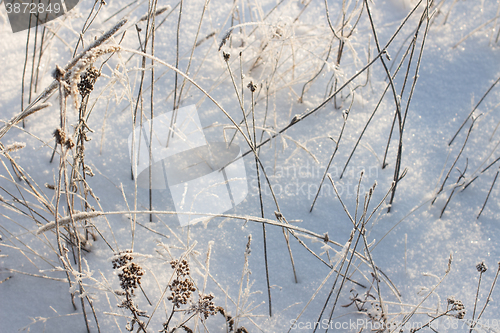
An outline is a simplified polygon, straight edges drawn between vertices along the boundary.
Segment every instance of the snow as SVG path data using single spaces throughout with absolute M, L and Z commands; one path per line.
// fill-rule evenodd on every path
M 486 0 L 480 2 L 444 0 L 435 3 L 439 8 L 428 34 L 404 130 L 401 171 L 407 168 L 406 176 L 398 183 L 393 205 L 387 213 L 399 139 L 397 120 L 387 155 L 387 167 L 381 168 L 395 112 L 393 92 L 388 90 L 342 176 L 344 166 L 389 81 L 380 59 L 358 78 L 337 96 L 338 110 L 333 100 L 262 147 L 259 157 L 273 187 L 279 210 L 260 170 L 265 219 L 300 227 L 336 242 L 339 246 L 297 231 L 302 244 L 289 233 L 290 250 L 280 226 L 266 225 L 267 252 L 273 316 L 269 317 L 262 223 L 227 216 L 262 217 L 254 154 L 244 157 L 248 189 L 247 199 L 221 216 L 187 227 L 180 227 L 170 189 L 154 190 L 152 206 L 159 214 L 137 214 L 137 225 L 132 211 L 149 211 L 149 190 L 135 187 L 131 171 L 128 139 L 134 127 L 131 119 L 141 75 L 141 57 L 122 50 L 109 59 L 89 99 L 89 141 L 85 143 L 85 161 L 95 175 L 85 177 L 95 197 L 88 200 L 96 212 L 74 212 L 73 219 L 80 224 L 88 216 L 100 232 L 82 247 L 82 274 L 72 271 L 71 281 L 81 280 L 86 291 L 81 295 L 79 284 L 69 285 L 59 255 L 54 216 L 45 206 L 55 207 L 59 174 L 59 152 L 50 164 L 55 130 L 60 127 L 58 92 L 49 100 L 51 105 L 28 116 L 24 130 L 19 122 L 1 139 L 0 237 L 0 313 L 1 331 L 86 332 L 80 297 L 84 298 L 91 332 L 98 330 L 85 297 L 92 298 L 101 332 L 124 332 L 131 311 L 116 306 L 122 302 L 118 272 L 111 265 L 118 252 L 133 248 L 134 260 L 146 271 L 140 283 L 151 304 L 139 288 L 133 301 L 152 317 L 147 332 L 159 332 L 171 311 L 168 285 L 175 275 L 169 261 L 188 257 L 192 276 L 200 293 L 213 293 L 215 305 L 220 306 L 250 332 L 311 332 L 337 276 L 325 263 L 344 269 L 349 265 L 349 277 L 367 287 L 373 282 L 371 262 L 355 258 L 349 263 L 352 253 L 346 250 L 358 240 L 358 233 L 349 241 L 354 227 L 343 206 L 359 220 L 366 192 L 376 183 L 367 214 L 382 203 L 366 226 L 366 244 L 383 280 L 380 285 L 384 308 L 382 312 L 375 282 L 362 312 L 353 298 L 364 299 L 367 289 L 339 277 L 321 320 L 328 319 L 340 284 L 342 288 L 332 318 L 331 331 L 359 332 L 359 328 L 334 326 L 354 322 L 372 325 L 383 313 L 397 324 L 423 301 L 408 324 L 419 326 L 446 309 L 448 297 L 462 301 L 467 312 L 463 320 L 447 317 L 433 323 L 439 332 L 468 332 L 467 320 L 471 320 L 480 276 L 475 266 L 482 261 L 490 268 L 482 275 L 476 319 L 486 300 L 500 261 L 500 205 L 498 184 L 494 185 L 485 208 L 477 219 L 499 166 L 480 172 L 498 157 L 500 86 L 495 86 L 473 114 L 479 116 L 441 194 L 436 195 L 465 141 L 471 123 L 470 119 L 451 145 L 447 145 L 467 116 L 499 76 L 498 1 Z M 232 19 L 233 1 L 209 2 L 198 36 L 198 42 L 215 32 L 195 49 L 188 74 L 238 123 L 243 116 L 219 43 L 234 24 L 256 22 L 235 28 L 222 50 L 232 55 L 228 62 L 241 95 L 239 57 L 242 53 L 245 109 L 250 111 L 251 96 L 247 83 L 257 84 L 255 114 L 258 141 L 266 117 L 264 140 L 322 103 L 329 94 L 333 73 L 342 85 L 378 54 L 366 11 L 346 45 L 339 67 L 336 63 L 338 41 L 333 42 L 332 53 L 322 73 L 305 91 L 302 104 L 298 102 L 304 85 L 323 64 L 332 36 L 322 1 L 286 1 L 270 12 L 280 2 L 263 0 L 237 3 L 237 15 Z M 0 4 L 0 100 L 1 120 L 7 122 L 21 112 L 21 84 L 28 31 L 12 34 L 5 9 Z M 79 33 L 94 3 L 81 1 L 69 15 L 46 25 L 58 34 L 49 41 L 41 63 L 37 95 L 53 82 L 52 70 L 70 62 Z M 85 48 L 124 17 L 129 20 L 111 42 L 119 42 L 124 30 L 123 49 L 138 49 L 136 22 L 147 13 L 148 2 L 108 1 L 85 34 Z M 180 107 L 195 105 L 208 142 L 233 138 L 234 126 L 218 107 L 194 85 L 185 84 Z M 380 44 L 384 46 L 417 1 L 379 0 L 369 4 Z M 155 33 L 155 56 L 171 65 L 176 65 L 177 2 L 159 1 L 157 7 L 172 6 L 156 17 L 156 24 L 169 17 Z M 204 1 L 184 1 L 179 44 L 179 68 L 185 72 L 198 28 Z M 154 114 L 165 114 L 173 108 L 174 72 L 155 62 Z M 424 1 L 388 48 L 391 60 L 384 59 L 393 74 L 423 14 Z M 500 332 L 497 285 L 486 308 L 476 332 Z M 187 323 L 196 332 L 227 332 L 224 317 L 218 313 L 202 323 L 198 317 Z M 425 26 L 424 20 L 400 104 L 404 113 L 412 85 Z M 21 148 L 8 152 L 47 201 L 37 200 L 27 182 L 17 178 L 3 149 Z M 340 144 L 329 170 L 342 202 L 326 177 L 312 213 L 310 207 L 336 144 Z M 147 60 L 144 84 L 144 122 L 149 118 L 151 62 Z M 64 192 L 59 202 L 59 228 L 72 224 Z M 328 1 L 333 27 L 340 27 L 342 1 Z M 68 129 L 71 134 L 79 119 L 71 95 L 68 100 Z M 394 81 L 398 95 L 401 91 L 408 59 Z M 27 107 L 31 66 L 28 61 L 23 107 Z M 467 182 L 478 176 L 465 190 L 457 186 L 449 203 L 445 205 L 457 182 Z M 249 147 L 240 134 L 234 140 L 245 152 Z M 338 142 L 344 120 L 343 113 L 352 103 L 342 137 Z M 367 257 L 364 241 L 360 236 L 357 251 Z M 453 258 L 448 276 L 433 290 L 445 275 L 451 254 Z M 69 244 L 68 260 L 78 270 Z M 174 324 L 181 323 L 184 313 L 174 315 Z M 143 39 L 146 23 L 138 22 Z M 289 251 L 293 253 L 296 276 L 292 268 Z M 69 292 L 76 292 L 74 310 Z M 270 91 L 266 115 L 266 86 Z M 358 183 L 360 208 L 356 214 Z M 29 201 L 32 212 L 25 209 L 24 200 Z M 323 262 L 314 256 L 303 244 L 320 256 Z M 250 253 L 245 252 L 251 234 Z M 79 199 L 74 209 L 82 211 Z M 23 216 L 13 206 L 29 213 Z M 123 7 L 124 11 L 105 21 Z

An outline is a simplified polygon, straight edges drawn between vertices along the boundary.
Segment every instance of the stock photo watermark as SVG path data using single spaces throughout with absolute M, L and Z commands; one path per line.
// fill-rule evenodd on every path
M 453 317 L 444 317 L 439 320 L 429 321 L 386 322 L 376 321 L 366 318 L 351 319 L 342 321 L 337 321 L 325 319 L 316 322 L 310 321 L 298 321 L 294 319 L 289 321 L 290 328 L 294 331 L 310 331 L 316 329 L 325 329 L 347 332 L 345 331 L 359 332 L 360 330 L 375 331 L 379 332 L 384 331 L 402 330 L 405 332 L 424 328 L 428 328 L 435 331 L 440 330 L 470 329 L 472 327 L 481 327 L 488 330 L 498 330 L 500 327 L 500 320 L 496 319 L 484 319 L 472 321 Z
M 325 170 L 325 166 L 311 164 L 308 160 L 304 165 L 271 166 L 264 168 L 265 172 L 272 181 L 272 190 L 276 196 L 298 196 L 310 200 L 314 199 L 319 190 L 320 182 L 323 176 Z M 359 181 L 360 172 L 364 171 L 364 177 L 370 180 L 377 179 L 378 175 L 379 167 L 375 166 L 364 167 L 360 166 L 353 167 L 349 167 L 344 171 L 342 181 L 334 183 L 340 196 L 347 197 L 356 196 L 359 188 L 359 193 L 365 193 L 372 184 L 367 186 Z M 335 197 L 336 193 L 326 177 L 317 196 L 322 197 Z M 251 196 L 258 195 L 258 180 L 254 177 L 249 183 Z M 328 172 L 334 180 L 338 179 L 343 170 L 331 165 Z M 265 183 L 261 188 L 263 195 L 269 196 L 272 195 L 271 190 Z M 250 164 L 249 169 L 251 173 L 256 173 L 255 164 Z
M 11 28 L 14 33 L 22 31 L 51 21 L 66 14 L 76 6 L 79 2 L 79 0 L 3 0 L 4 5 L 6 10 Z
M 128 143 L 134 177 L 137 182 L 138 187 L 152 190 L 160 190 L 168 188 L 171 194 L 180 224 L 184 226 L 208 220 L 214 214 L 221 214 L 233 208 L 244 200 L 248 192 L 248 187 L 244 162 L 241 156 L 241 150 L 238 145 L 221 142 L 207 142 L 195 106 L 191 105 L 177 110 L 165 113 L 147 121 L 141 126 L 137 126 L 128 138 Z M 167 207 L 153 207 L 157 210 L 167 210 Z

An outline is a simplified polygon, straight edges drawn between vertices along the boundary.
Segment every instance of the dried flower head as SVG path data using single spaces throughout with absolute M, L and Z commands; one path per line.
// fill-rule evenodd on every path
M 477 271 L 481 273 L 483 273 L 487 271 L 487 267 L 484 262 L 482 262 L 477 265 L 476 266 Z
M 183 259 L 183 260 L 179 262 L 178 260 L 172 260 L 170 263 L 170 264 L 173 270 L 174 268 L 176 272 L 179 276 L 185 276 L 190 274 L 190 269 L 187 260 Z
M 457 300 L 453 297 L 449 297 L 447 300 L 449 309 L 449 311 L 454 311 L 458 312 L 454 315 L 457 319 L 463 319 L 465 316 L 466 312 L 465 307 L 462 302 L 463 301 Z
M 80 77 L 80 81 L 77 86 L 80 94 L 83 98 L 87 96 L 93 91 L 95 82 L 100 75 L 101 74 L 99 70 L 95 67 L 91 65 Z
M 55 137 L 56 141 L 57 144 L 61 144 L 65 143 L 66 139 L 66 135 L 63 129 L 59 128 L 58 128 L 54 131 L 53 136 Z
M 58 128 L 54 131 L 53 136 L 55 137 L 56 143 L 57 144 L 63 145 L 67 147 L 69 149 L 73 148 L 75 145 L 73 140 L 71 137 L 67 137 L 65 132 L 64 129 L 60 128 Z
M 252 80 L 247 86 L 251 91 L 251 92 L 255 92 L 257 88 L 257 85 L 254 84 Z
M 192 281 L 191 282 L 188 278 L 184 279 L 180 278 L 178 279 L 174 279 L 169 286 L 170 291 L 171 289 L 172 294 L 166 298 L 171 301 L 179 309 L 181 305 L 185 305 L 192 294 L 196 289 Z
M 131 293 L 132 294 L 134 293 L 134 289 L 136 289 L 140 283 L 141 278 L 144 274 L 144 271 L 141 266 L 136 263 L 132 262 L 133 258 L 132 253 L 129 250 L 120 252 L 118 257 L 112 261 L 114 269 L 120 269 L 121 271 L 118 275 L 120 281 L 120 285 L 122 289 Z
M 211 293 L 207 295 L 200 295 L 199 300 L 198 298 L 198 303 L 192 305 L 190 309 L 189 308 L 188 313 L 197 313 L 201 314 L 204 318 L 205 320 L 210 316 L 216 315 L 217 309 L 214 304 L 213 300 L 214 296 Z
M 182 261 L 174 260 L 170 262 L 171 266 L 175 271 L 176 276 L 169 286 L 172 294 L 166 298 L 169 300 L 178 308 L 182 305 L 186 305 L 192 294 L 196 289 L 193 283 L 190 278 L 190 270 L 188 262 L 184 258 Z
M 226 62 L 229 61 L 231 55 L 230 54 L 223 51 L 223 57 Z

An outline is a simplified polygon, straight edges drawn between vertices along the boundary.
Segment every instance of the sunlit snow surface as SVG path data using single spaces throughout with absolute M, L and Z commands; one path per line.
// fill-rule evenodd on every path
M 500 25 L 494 18 L 500 5 L 494 1 L 444 1 L 426 38 L 419 74 L 404 127 L 402 169 L 409 169 L 398 185 L 392 211 L 387 213 L 388 198 L 367 225 L 367 240 L 375 263 L 393 284 L 380 283 L 389 318 L 404 319 L 397 313 L 410 313 L 445 275 L 450 254 L 454 254 L 450 274 L 420 307 L 410 323 L 424 323 L 447 308 L 447 298 L 453 296 L 465 304 L 467 320 L 472 318 L 479 276 L 475 266 L 483 260 L 489 268 L 482 276 L 476 317 L 484 305 L 500 259 L 499 184 L 494 185 L 481 218 L 477 219 L 499 166 L 480 172 L 498 157 L 499 87 L 494 87 L 473 115 L 479 116 L 441 195 L 430 205 L 461 149 L 470 126 L 470 119 L 450 147 L 447 143 L 500 74 L 497 36 Z M 149 314 L 159 304 L 147 330 L 159 332 L 172 307 L 162 295 L 172 274 L 167 245 L 176 259 L 196 242 L 197 261 L 191 256 L 192 275 L 199 288 L 203 288 L 207 248 L 211 245 L 210 272 L 205 291 L 215 294 L 215 304 L 223 307 L 251 332 L 286 332 L 331 270 L 289 234 L 297 278 L 296 284 L 282 227 L 266 226 L 268 260 L 273 316 L 269 318 L 262 223 L 220 217 L 182 229 L 175 215 L 139 215 L 137 220 L 149 229 L 136 225 L 134 240 L 135 259 L 146 270 L 141 286 L 154 306 L 150 306 L 140 289 L 134 301 Z M 342 112 L 353 102 L 340 145 L 329 170 L 343 202 L 354 218 L 359 173 L 364 169 L 359 206 L 363 205 L 365 192 L 377 181 L 369 211 L 376 207 L 388 192 L 393 178 L 399 134 L 394 130 L 385 169 L 381 167 L 396 107 L 390 88 L 340 180 L 340 173 L 387 84 L 384 67 L 379 60 L 371 67 L 368 85 L 355 91 L 353 100 L 347 89 L 337 98 L 338 110 L 332 101 L 261 148 L 260 157 L 275 192 L 281 213 L 291 224 L 328 237 L 344 246 L 353 227 L 327 178 L 312 213 L 308 212 L 343 125 Z M 246 84 L 252 80 L 258 87 L 256 99 L 257 141 L 261 134 L 266 108 L 266 84 L 279 91 L 269 97 L 266 127 L 274 132 L 288 125 L 295 115 L 305 113 L 323 103 L 331 75 L 335 72 L 343 83 L 378 54 L 366 11 L 346 45 L 339 68 L 334 65 L 339 41 L 333 42 L 332 55 L 319 78 L 309 86 L 302 103 L 298 103 L 304 84 L 319 70 L 333 36 L 326 19 L 324 2 L 285 1 L 265 19 L 266 25 L 249 24 L 236 29 L 223 50 L 232 54 L 229 63 L 239 86 L 239 51 L 244 62 L 244 104 L 249 112 L 251 96 Z M 32 332 L 85 332 L 80 299 L 76 297 L 77 311 L 73 311 L 66 275 L 60 270 L 55 234 L 33 235 L 40 225 L 2 204 L 0 211 L 0 281 L 12 277 L 0 285 L 0 332 L 15 332 L 23 328 Z M 95 175 L 86 179 L 100 202 L 92 201 L 93 208 L 107 212 L 133 210 L 135 189 L 131 174 L 128 137 L 133 127 L 131 118 L 140 80 L 141 56 L 136 56 L 124 66 L 131 53 L 122 52 L 107 63 L 90 100 L 99 97 L 88 120 L 90 141 L 85 144 L 85 159 Z M 197 41 L 215 32 L 196 48 L 189 73 L 238 123 L 242 118 L 241 108 L 218 45 L 230 28 L 233 1 L 209 3 Z M 0 140 L 4 146 L 25 141 L 26 147 L 10 154 L 55 205 L 55 191 L 44 186 L 57 184 L 59 155 L 50 163 L 54 130 L 60 126 L 58 99 L 49 100 L 54 105 L 27 118 L 25 129 L 13 128 Z M 117 273 L 112 268 L 113 252 L 99 235 L 83 255 L 84 284 L 97 313 L 101 332 L 124 332 L 130 313 L 116 306 L 122 301 L 112 293 L 120 288 Z M 27 31 L 12 34 L 3 3 L 0 7 L 0 106 L 2 122 L 21 112 L 21 90 Z M 64 20 L 47 26 L 58 31 L 45 53 L 39 77 L 38 93 L 51 83 L 54 65 L 64 66 L 71 58 L 74 45 L 93 4 L 81 2 Z M 185 85 L 182 106 L 195 104 L 208 142 L 231 140 L 234 126 L 219 108 L 193 85 Z M 137 34 L 134 22 L 147 12 L 147 3 L 136 3 L 104 23 L 106 19 L 130 3 L 112 0 L 104 7 L 86 34 L 85 46 L 127 14 L 129 21 L 122 46 L 138 49 Z M 384 46 L 417 1 L 388 0 L 369 3 L 379 42 Z M 179 69 L 186 70 L 202 12 L 203 1 L 186 1 L 182 12 Z M 132 237 L 129 215 L 112 215 L 92 220 L 115 251 L 130 249 Z M 332 319 L 334 324 L 366 319 L 375 312 L 367 302 L 368 312 L 358 313 L 350 297 L 368 291 L 346 280 Z M 248 197 L 226 214 L 261 217 L 254 154 L 248 154 L 244 160 L 248 184 Z M 175 65 L 178 8 L 155 33 L 155 56 Z M 156 62 L 154 99 L 157 116 L 171 111 L 173 106 L 174 73 Z M 424 10 L 418 9 L 389 47 L 388 69 L 395 71 Z M 334 272 L 291 330 L 311 332 L 310 325 L 317 320 L 335 280 Z M 17 179 L 9 161 L 2 155 L 0 193 L 6 202 L 13 204 L 11 195 L 21 198 L 16 186 L 27 186 Z M 236 2 L 243 22 L 260 21 L 277 3 L 273 1 Z M 496 287 L 481 320 L 492 332 L 500 331 L 498 298 L 500 291 Z M 162 211 L 176 211 L 169 188 L 153 191 L 153 208 Z M 276 205 L 261 173 L 264 217 L 276 221 Z M 353 279 L 367 286 L 372 282 L 371 268 L 357 260 L 350 269 Z M 197 331 L 225 332 L 224 318 L 219 315 L 207 319 L 205 328 L 198 319 Z M 469 332 L 465 322 L 451 318 L 441 321 L 438 332 Z M 422 27 L 402 101 L 403 112 L 411 87 L 423 34 Z M 441 212 L 459 176 L 467 167 L 465 182 L 479 176 L 465 191 L 458 187 L 440 219 Z M 342 2 L 329 0 L 330 17 L 335 28 L 340 25 Z M 247 240 L 252 235 L 248 292 L 246 277 L 241 284 Z M 301 237 L 310 249 L 328 261 L 323 241 Z M 137 210 L 149 210 L 149 190 L 137 187 Z M 144 119 L 150 118 L 150 71 L 145 75 Z M 70 98 L 68 120 L 71 132 L 78 119 Z M 399 93 L 403 84 L 406 62 L 394 82 Z M 336 288 L 322 318 L 328 318 L 336 295 Z M 43 211 L 43 204 L 26 195 L 36 211 Z M 249 148 L 240 135 L 235 140 L 245 153 Z M 97 331 L 91 312 L 86 304 L 92 332 Z M 366 74 L 361 74 L 355 85 L 365 84 Z M 29 88 L 31 64 L 24 80 Z M 66 217 L 68 207 L 63 199 L 61 206 Z M 278 57 L 276 77 L 270 78 Z M 351 326 L 338 331 L 359 332 Z M 167 16 L 158 15 L 157 23 Z M 54 218 L 45 212 L 48 222 Z M 24 107 L 28 100 L 26 88 Z

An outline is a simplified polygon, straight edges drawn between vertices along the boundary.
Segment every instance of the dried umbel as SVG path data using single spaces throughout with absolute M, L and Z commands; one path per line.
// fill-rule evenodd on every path
M 446 301 L 448 301 L 449 311 L 456 311 L 456 314 L 453 316 L 459 319 L 463 319 L 465 317 L 466 311 L 462 301 L 454 299 L 455 298 L 451 297 Z
M 213 298 L 214 298 L 213 294 L 210 294 L 206 295 L 200 295 L 198 302 L 198 303 L 193 305 L 188 311 L 188 313 L 198 313 L 200 314 L 204 317 L 205 321 L 209 316 L 213 316 L 217 313 L 217 309 L 215 305 L 214 306 Z
M 169 286 L 169 288 L 171 291 L 171 295 L 166 298 L 173 303 L 175 307 L 180 308 L 181 305 L 186 305 L 193 292 L 197 290 L 196 289 L 190 277 L 190 270 L 189 265 L 187 261 L 183 259 L 182 261 L 174 260 L 170 262 L 171 266 L 175 271 L 176 277 Z
M 172 260 L 170 263 L 171 267 L 176 270 L 176 274 L 180 276 L 185 276 L 190 274 L 190 270 L 188 262 L 184 259 L 183 260 L 179 262 L 178 260 Z
M 141 278 L 144 274 L 144 271 L 141 266 L 136 263 L 132 262 L 133 257 L 130 251 L 124 251 L 119 253 L 119 257 L 113 260 L 113 268 L 122 270 L 118 275 L 120 282 L 121 288 L 127 292 L 133 295 L 135 289 L 139 286 Z
M 178 278 L 173 281 L 169 286 L 169 288 L 172 292 L 170 296 L 166 298 L 171 301 L 179 309 L 181 305 L 185 305 L 192 294 L 196 289 L 193 284 L 188 278 L 184 279 Z
M 112 261 L 113 266 L 113 270 L 114 269 L 120 268 L 126 265 L 130 262 L 132 261 L 133 257 L 131 254 L 131 251 L 128 250 L 120 252 L 118 257 Z

